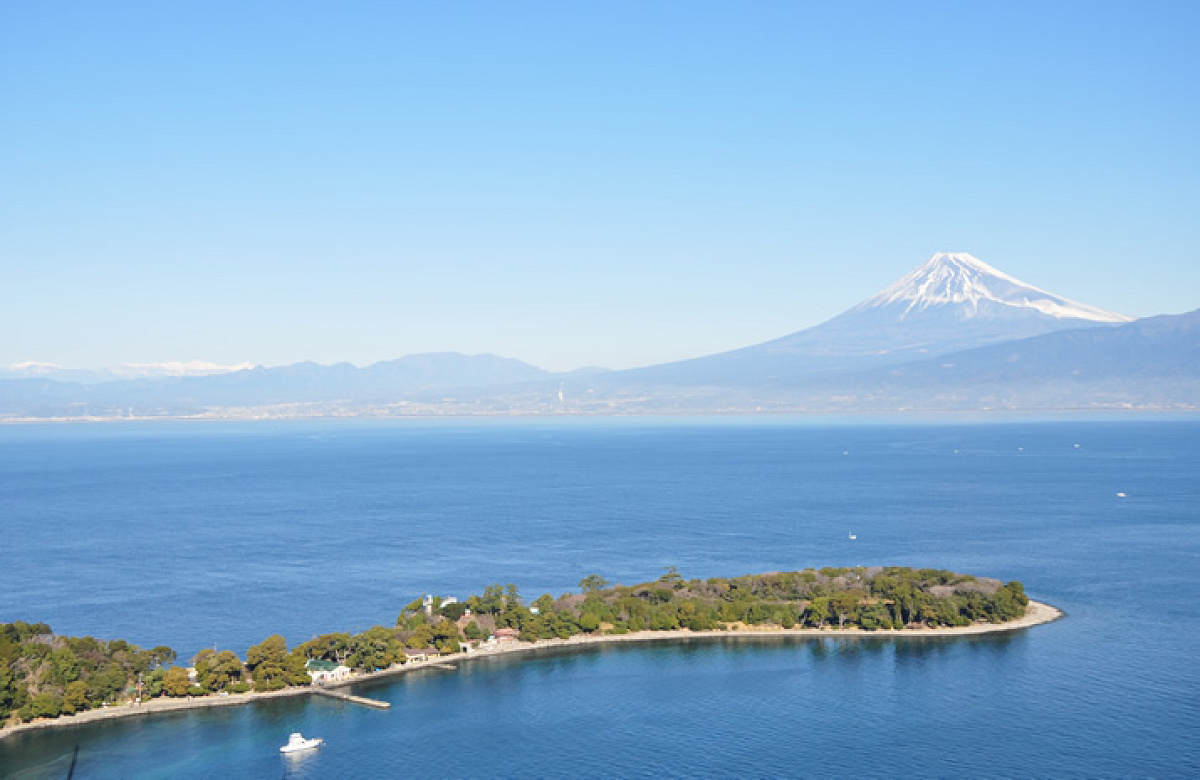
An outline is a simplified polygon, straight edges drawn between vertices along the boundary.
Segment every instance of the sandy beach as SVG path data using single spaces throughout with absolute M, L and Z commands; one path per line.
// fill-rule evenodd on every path
M 951 637 L 989 634 L 1019 630 L 1054 621 L 1064 616 L 1063 612 L 1051 605 L 1031 600 L 1023 617 L 1001 624 L 977 624 L 961 627 L 864 631 L 859 629 L 765 628 L 749 627 L 727 630 L 703 631 L 678 630 L 670 631 L 643 631 L 624 634 L 577 635 L 567 639 L 545 639 L 534 643 L 517 641 L 498 644 L 492 647 L 394 666 L 388 669 L 360 674 L 341 682 L 329 684 L 325 688 L 341 688 L 397 675 L 432 669 L 451 670 L 458 664 L 480 659 L 552 649 L 564 649 L 623 643 L 656 642 L 743 637 L 823 637 L 839 639 L 894 637 L 900 638 Z M 112 719 L 204 708 L 243 705 L 265 700 L 314 694 L 313 688 L 305 686 L 266 693 L 249 693 L 180 698 L 156 698 L 137 705 L 117 705 L 53 719 L 41 720 L 0 729 L 0 739 L 13 734 L 40 729 L 68 727 Z
M 960 636 L 991 634 L 1019 630 L 1054 621 L 1065 615 L 1052 605 L 1031 600 L 1023 617 L 1001 624 L 984 623 L 958 627 L 866 631 L 856 628 L 839 629 L 833 628 L 795 628 L 791 629 L 748 627 L 727 630 L 695 631 L 684 629 L 668 631 L 642 631 L 623 634 L 576 635 L 567 639 L 549 638 L 534 643 L 517 641 L 502 643 L 470 652 L 444 656 L 426 661 L 415 661 L 380 671 L 360 674 L 350 679 L 326 685 L 331 688 L 352 686 L 363 682 L 427 669 L 446 668 L 464 662 L 521 653 L 528 653 L 551 649 L 578 648 L 610 644 L 685 641 L 744 637 L 822 637 L 838 639 L 874 638 L 887 637 L 910 638 L 933 637 L 948 638 Z

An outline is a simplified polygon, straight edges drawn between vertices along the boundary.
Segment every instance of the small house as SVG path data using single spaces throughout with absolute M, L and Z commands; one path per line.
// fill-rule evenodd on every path
M 306 664 L 306 669 L 314 684 L 323 684 L 331 682 L 337 682 L 348 679 L 351 675 L 351 668 L 323 659 L 307 659 Z
M 507 642 L 514 642 L 518 640 L 520 631 L 514 628 L 501 628 L 494 631 L 494 636 L 497 641 L 502 643 Z

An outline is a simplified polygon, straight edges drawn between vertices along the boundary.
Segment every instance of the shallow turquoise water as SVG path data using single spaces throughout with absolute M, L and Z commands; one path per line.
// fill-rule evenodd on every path
M 5 507 L 0 620 L 46 620 L 58 631 L 170 644 L 186 656 L 214 643 L 240 651 L 279 630 L 294 644 L 320 632 L 389 624 L 401 606 L 424 591 L 462 595 L 498 581 L 516 583 L 527 597 L 570 590 L 586 572 L 627 583 L 655 578 L 669 564 L 694 577 L 829 565 L 930 565 L 1025 582 L 1030 594 L 1068 610 L 1068 619 L 1010 636 L 951 640 L 723 640 L 482 661 L 454 673 L 423 672 L 368 689 L 394 705 L 385 713 L 307 698 L 22 736 L 0 741 L 0 775 L 62 778 L 78 744 L 78 777 L 218 777 L 565 776 L 1079 777 L 1188 776 L 1200 771 L 1198 688 L 1200 548 L 1200 423 L 1184 421 L 905 425 L 802 424 L 791 421 L 627 420 L 568 422 L 320 423 L 9 428 L 0 430 L 0 506 Z M 327 739 L 326 749 L 294 761 L 276 751 L 294 729 Z

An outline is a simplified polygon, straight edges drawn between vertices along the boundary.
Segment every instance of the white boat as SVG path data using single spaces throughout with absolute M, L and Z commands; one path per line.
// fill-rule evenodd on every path
M 849 540 L 856 540 L 857 538 L 856 534 L 850 531 L 849 536 Z
M 280 748 L 280 753 L 288 753 L 317 748 L 321 747 L 324 743 L 324 740 L 320 738 L 304 738 L 300 732 L 290 734 L 288 743 Z

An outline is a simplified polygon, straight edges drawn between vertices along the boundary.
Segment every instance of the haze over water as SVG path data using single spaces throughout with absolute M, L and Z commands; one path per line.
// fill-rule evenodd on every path
M 624 419 L 9 427 L 0 440 L 0 502 L 4 516 L 0 620 L 48 621 L 57 632 L 174 646 L 182 659 L 213 643 L 239 651 L 278 631 L 293 645 L 321 632 L 390 625 L 401 607 L 423 592 L 464 596 L 495 582 L 516 583 L 526 598 L 565 592 L 592 571 L 625 585 L 656 578 L 670 564 L 691 578 L 830 565 L 928 565 L 1023 582 L 1031 596 L 1065 609 L 1067 619 L 1008 636 L 945 640 L 723 640 L 482 661 L 450 673 L 424 672 L 368 689 L 394 705 L 387 713 L 304 699 L 12 737 L 0 742 L 0 776 L 62 777 L 78 743 L 80 777 L 668 776 L 1041 776 L 1068 777 L 1188 776 L 1200 772 L 1198 687 L 1200 561 L 1200 423 L 1194 420 L 901 424 L 773 419 Z M 298 762 L 285 762 L 276 750 L 294 729 L 327 739 L 327 748 Z

